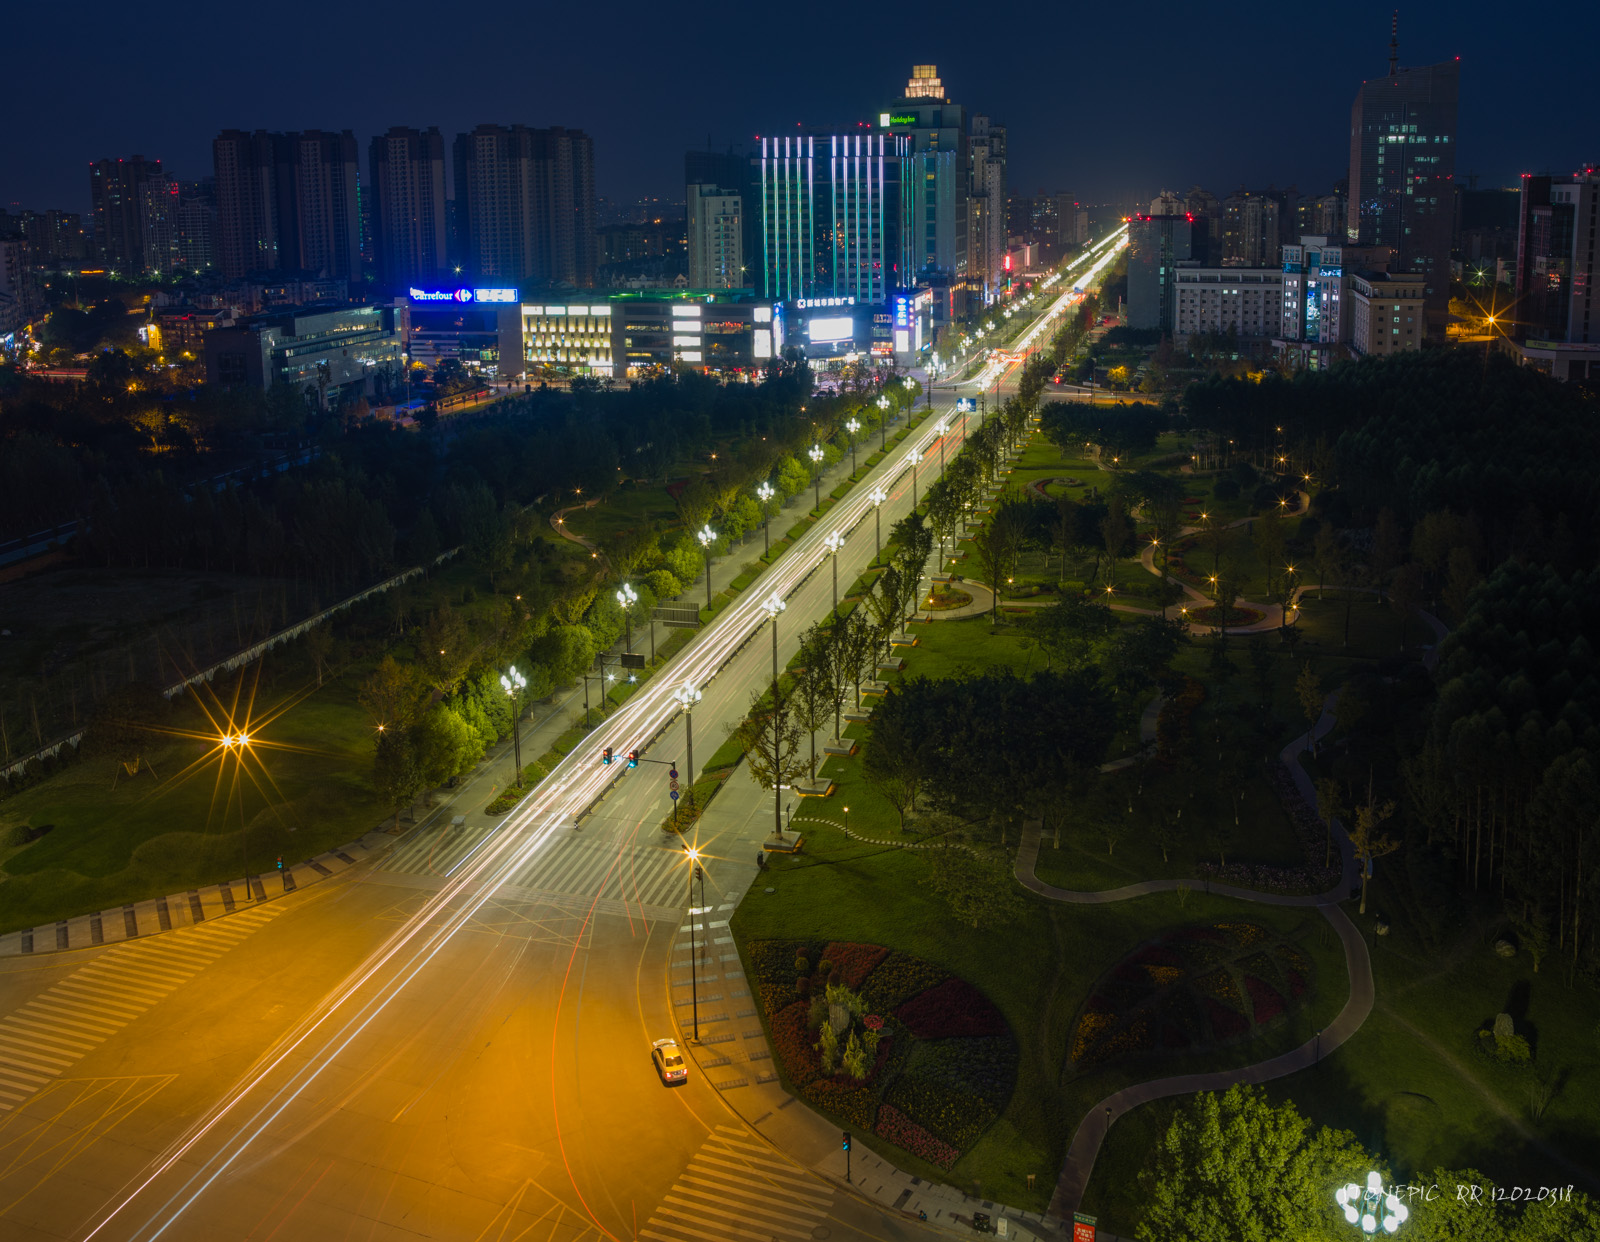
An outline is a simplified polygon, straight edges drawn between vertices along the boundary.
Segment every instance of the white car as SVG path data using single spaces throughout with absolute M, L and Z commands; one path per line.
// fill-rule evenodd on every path
M 653 1041 L 651 1056 L 662 1082 L 666 1085 L 675 1085 L 686 1082 L 688 1074 L 686 1061 L 674 1039 L 667 1038 Z

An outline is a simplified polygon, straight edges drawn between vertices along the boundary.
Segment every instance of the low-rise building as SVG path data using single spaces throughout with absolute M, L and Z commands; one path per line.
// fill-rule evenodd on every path
M 1362 270 L 1350 277 L 1348 302 L 1351 320 L 1350 349 L 1358 357 L 1377 355 L 1382 356 L 1419 349 L 1425 334 L 1425 276 L 1421 273 L 1384 273 Z
M 1285 278 L 1279 268 L 1208 267 L 1180 264 L 1175 268 L 1172 316 L 1169 327 L 1175 341 L 1182 342 L 1201 334 L 1236 334 L 1243 345 L 1262 344 L 1276 335 L 1281 317 Z
M 293 310 L 258 316 L 205 332 L 204 345 L 207 380 L 212 383 L 269 389 L 281 383 L 300 393 L 307 403 L 325 410 L 361 397 L 386 398 L 403 379 L 403 344 L 395 308 L 387 306 L 349 306 L 332 309 Z

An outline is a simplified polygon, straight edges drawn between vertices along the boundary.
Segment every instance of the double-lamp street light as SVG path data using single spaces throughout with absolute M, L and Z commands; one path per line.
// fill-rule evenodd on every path
M 703 697 L 702 692 L 693 682 L 687 681 L 671 694 L 673 699 L 684 711 L 687 760 L 685 774 L 689 791 L 689 803 L 693 804 L 693 789 L 695 774 L 693 759 L 691 714 L 694 707 Z
M 625 621 L 626 645 L 625 649 L 631 654 L 631 606 L 638 602 L 638 596 L 629 583 L 622 583 L 615 595 L 618 602 L 624 613 Z
M 857 442 L 856 437 L 861 428 L 859 421 L 852 416 L 845 424 L 845 428 L 850 436 L 850 441 L 852 457 L 852 479 L 857 472 L 857 457 L 856 452 Z
M 823 539 L 832 563 L 833 616 L 836 623 L 838 619 L 838 554 L 845 541 L 845 537 L 841 531 L 836 530 Z
M 772 775 L 774 789 L 775 839 L 782 840 L 781 788 L 781 721 L 779 707 L 778 634 L 778 617 L 786 608 L 786 601 L 774 590 L 761 606 L 772 621 L 772 684 L 774 744 Z
M 880 486 L 874 488 L 867 498 L 874 508 L 875 533 L 875 553 L 873 565 L 876 565 L 881 555 L 881 523 L 880 510 L 881 506 L 888 498 L 887 492 Z
M 820 515 L 820 491 L 821 465 L 825 455 L 819 444 L 815 444 L 806 454 L 813 464 L 814 497 L 816 510 Z
M 709 615 L 712 609 L 712 586 L 711 579 L 712 557 L 712 550 L 718 537 L 716 532 L 706 523 L 695 536 L 705 551 L 707 592 L 707 610 Z
M 770 556 L 770 503 L 775 495 L 775 489 L 769 481 L 764 481 L 756 487 L 755 492 L 762 505 L 764 538 L 764 555 Z
M 521 789 L 523 768 L 520 757 L 520 734 L 519 723 L 521 702 L 520 695 L 526 689 L 527 683 L 525 678 L 513 665 L 499 679 L 505 693 L 510 700 L 513 720 L 514 757 L 515 765 L 515 782 L 517 787 Z

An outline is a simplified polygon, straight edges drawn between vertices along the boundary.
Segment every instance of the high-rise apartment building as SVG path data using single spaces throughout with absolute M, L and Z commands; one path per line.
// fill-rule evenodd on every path
M 444 280 L 450 274 L 444 141 L 437 126 L 424 130 L 396 127 L 370 141 L 368 195 L 370 199 L 372 247 L 375 277 L 379 285 L 396 291 L 414 284 L 430 284 Z
M 233 280 L 254 272 L 303 271 L 330 279 L 356 280 L 361 276 L 357 147 L 352 133 L 312 130 L 296 133 L 226 130 L 213 142 L 217 260 L 224 276 Z
M 1277 190 L 1249 190 L 1242 187 L 1220 203 L 1221 266 L 1258 267 L 1273 266 L 1277 262 L 1280 248 L 1292 234 L 1295 220 L 1293 191 Z
M 178 200 L 176 212 L 176 265 L 186 271 L 200 273 L 213 271 L 216 267 L 215 241 L 216 217 L 214 177 L 207 177 L 196 181 L 182 181 L 178 183 Z
M 131 276 L 170 272 L 173 265 L 173 216 L 175 212 L 176 185 L 163 175 L 161 162 L 136 155 L 128 159 L 102 159 L 91 164 L 90 175 L 96 238 L 105 268 Z
M 732 289 L 744 287 L 745 279 L 742 239 L 743 217 L 743 196 L 735 192 L 726 192 L 714 185 L 687 184 L 686 214 L 689 287 L 697 289 Z
M 911 247 L 916 268 L 929 277 L 954 277 L 964 274 L 968 266 L 968 222 L 967 199 L 970 175 L 964 107 L 947 99 L 935 65 L 917 65 L 904 90 L 904 98 L 878 114 L 880 127 L 909 140 L 913 162 L 912 195 L 915 201 L 909 204 L 913 233 Z
M 1132 328 L 1170 330 L 1175 321 L 1176 273 L 1179 264 L 1191 260 L 1193 221 L 1187 214 L 1162 216 L 1144 215 L 1132 217 L 1128 222 L 1128 270 L 1127 325 Z
M 250 273 L 272 271 L 291 265 L 280 262 L 280 208 L 276 136 L 266 131 L 224 130 L 213 142 L 214 180 L 217 221 L 215 237 L 216 260 L 224 278 L 240 279 Z
M 1596 233 L 1600 218 L 1600 169 L 1591 168 L 1570 177 L 1524 176 L 1519 217 L 1516 274 L 1515 332 L 1524 361 L 1561 379 L 1600 379 L 1600 320 L 1595 317 Z
M 913 231 L 908 217 L 912 164 L 909 138 L 880 130 L 839 134 L 805 134 L 761 139 L 757 158 L 762 270 L 758 295 L 778 301 L 824 297 L 850 298 L 859 303 L 884 303 L 894 289 L 905 287 L 914 276 Z
M 592 141 L 584 132 L 558 127 L 544 129 L 486 124 L 456 138 L 453 153 L 463 265 L 479 280 L 521 284 L 592 287 L 596 276 L 595 203 Z
M 1390 248 L 1394 256 L 1390 271 L 1417 271 L 1423 273 L 1430 335 L 1442 340 L 1448 305 L 1459 76 L 1457 60 L 1416 68 L 1399 68 L 1397 39 L 1391 38 L 1389 75 L 1363 82 L 1354 101 L 1351 121 L 1347 233 L 1349 241 Z
M 1004 281 L 1004 265 L 1007 247 L 1006 210 L 1007 130 L 982 114 L 972 117 L 968 138 L 969 189 L 968 197 L 968 276 L 975 282 L 981 282 L 983 302 L 993 301 Z
M 310 130 L 286 135 L 294 181 L 298 263 L 290 265 L 325 279 L 359 280 L 361 274 L 358 146 L 352 131 L 333 132 Z

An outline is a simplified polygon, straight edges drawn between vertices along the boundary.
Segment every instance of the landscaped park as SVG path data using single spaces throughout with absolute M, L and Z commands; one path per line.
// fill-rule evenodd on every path
M 962 455 L 927 473 L 921 516 L 899 526 L 877 572 L 852 585 L 838 626 L 817 628 L 780 683 L 777 730 L 769 695 L 748 738 L 764 773 L 787 771 L 779 739 L 792 736 L 803 851 L 779 856 L 732 920 L 788 1086 L 901 1167 L 1020 1208 L 1086 1211 L 1116 1235 L 1223 1237 L 1192 1222 L 1261 1202 L 1266 1237 L 1333 1237 L 1348 1229 L 1331 1189 L 1376 1168 L 1388 1182 L 1444 1186 L 1443 1202 L 1412 1201 L 1407 1231 L 1423 1237 L 1594 1237 L 1600 1125 L 1600 1012 L 1592 931 L 1597 854 L 1594 658 L 1580 621 L 1600 600 L 1571 531 L 1576 480 L 1552 451 L 1561 434 L 1595 435 L 1570 397 L 1523 373 L 1446 356 L 1366 365 L 1325 376 L 1199 385 L 1180 408 L 1029 405 L 1025 398 L 965 429 Z M 835 959 L 861 951 L 960 982 L 985 1038 L 1015 1041 L 1014 1088 L 949 1071 L 905 1030 L 904 996 Z M 1495 400 L 1539 408 L 1547 426 L 1489 456 Z M 833 734 L 829 685 L 841 685 L 848 723 L 817 774 L 806 772 L 805 733 Z M 1219 1173 L 1217 1145 L 1262 1154 L 1263 1168 Z M 1401 467 L 1425 442 L 1444 465 L 1421 475 Z M 852 630 L 869 631 L 867 672 L 850 655 Z M 913 601 L 898 581 L 927 569 Z M 881 1023 L 869 1052 L 859 1014 Z M 1359 385 L 1371 414 L 1344 399 Z

